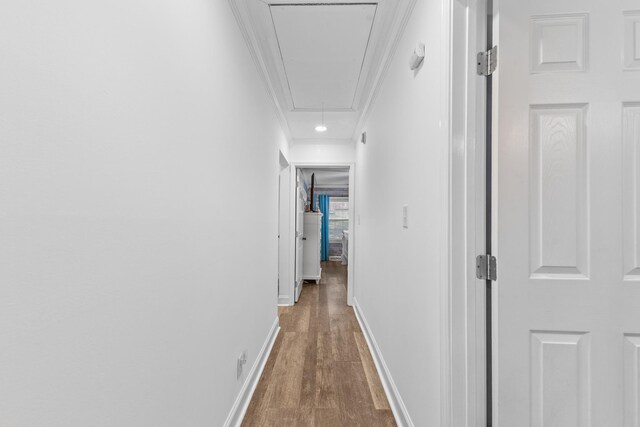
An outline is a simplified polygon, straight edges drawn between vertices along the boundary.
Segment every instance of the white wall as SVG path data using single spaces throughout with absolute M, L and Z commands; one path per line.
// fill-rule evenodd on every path
M 54 2 L 4 1 L 0 18 L 0 382 L 0 424 L 8 426 L 221 426 L 245 380 L 236 381 L 236 358 L 243 349 L 248 350 L 248 372 L 276 317 L 278 145 L 286 151 L 286 143 L 228 3 L 221 0 L 116 0 L 108 2 L 61 0 Z
M 304 141 L 295 141 L 291 144 L 290 153 L 290 159 L 292 163 L 305 163 L 309 164 L 316 163 L 320 164 L 335 163 L 352 163 L 355 158 L 355 143 L 350 140 L 306 140 Z
M 448 12 L 445 0 L 418 0 L 407 27 L 363 129 L 367 131 L 368 139 L 366 145 L 356 143 L 356 214 L 360 219 L 356 224 L 356 300 L 369 325 L 401 397 L 415 426 L 441 426 L 441 369 L 445 369 L 441 359 L 441 291 L 446 285 L 446 268 L 447 210 L 448 141 L 447 132 L 448 103 L 446 71 Z M 428 64 L 415 73 L 408 68 L 408 58 L 419 41 L 426 43 Z M 409 208 L 409 228 L 403 228 L 402 212 L 405 203 Z

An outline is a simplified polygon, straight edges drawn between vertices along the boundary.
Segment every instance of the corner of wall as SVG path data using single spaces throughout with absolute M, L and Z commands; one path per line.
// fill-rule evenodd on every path
M 223 426 L 224 427 L 240 427 L 258 383 L 274 344 L 280 330 L 278 317 L 276 317 L 257 358 L 246 379 Z
M 353 306 L 356 317 L 361 328 L 374 362 L 377 371 L 381 381 L 395 419 L 399 427 L 415 427 L 401 396 L 396 386 L 390 371 L 387 366 L 381 351 L 378 345 L 361 308 L 355 297 Z

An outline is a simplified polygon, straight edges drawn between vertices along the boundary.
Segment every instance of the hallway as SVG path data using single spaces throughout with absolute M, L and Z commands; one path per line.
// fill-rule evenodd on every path
M 246 427 L 287 426 L 396 426 L 395 422 L 369 350 L 352 308 L 346 305 L 347 287 L 347 269 L 338 262 L 324 262 L 323 267 L 323 276 L 320 284 L 305 284 L 299 301 L 295 306 L 279 307 L 281 330 L 273 348 L 242 425 Z
M 0 427 L 389 427 L 640 427 L 640 0 L 473 1 L 459 0 L 120 0 L 108 1 L 2 1 L 0 36 Z

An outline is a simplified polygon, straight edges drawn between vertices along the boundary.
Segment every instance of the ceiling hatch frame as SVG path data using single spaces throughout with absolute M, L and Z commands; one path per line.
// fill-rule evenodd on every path
M 271 13 L 271 6 L 326 6 L 375 5 L 376 9 L 351 109 L 337 109 L 325 108 L 329 131 L 324 134 L 322 139 L 347 140 L 355 141 L 359 135 L 359 128 L 365 119 L 405 27 L 416 0 L 326 0 L 322 1 L 294 0 L 228 0 L 233 10 L 255 62 L 262 74 L 287 138 L 292 141 L 316 140 L 320 139 L 314 129 L 317 114 L 323 108 L 295 108 L 278 42 L 277 35 Z
M 280 70 L 284 77 L 282 82 L 287 103 L 287 109 L 292 112 L 317 112 L 321 111 L 321 106 L 309 107 L 297 106 L 295 101 L 292 87 L 292 83 L 285 59 L 285 55 L 283 51 L 283 39 L 279 33 L 278 29 L 278 25 L 274 16 L 274 8 L 290 7 L 294 8 L 315 7 L 338 7 L 373 6 L 371 21 L 367 26 L 366 42 L 363 47 L 362 52 L 362 58 L 360 61 L 356 85 L 349 107 L 332 107 L 325 104 L 324 110 L 328 112 L 353 112 L 357 111 L 357 102 L 361 97 L 363 89 L 363 77 L 366 78 L 366 74 L 371 70 L 371 57 L 369 53 L 371 46 L 372 38 L 375 28 L 378 9 L 378 3 L 369 1 L 332 3 L 315 2 L 313 3 L 300 3 L 299 1 L 295 3 L 278 3 L 272 2 L 268 3 L 271 21 L 271 36 L 275 43 L 274 48 L 278 52 L 278 56 L 282 62 Z

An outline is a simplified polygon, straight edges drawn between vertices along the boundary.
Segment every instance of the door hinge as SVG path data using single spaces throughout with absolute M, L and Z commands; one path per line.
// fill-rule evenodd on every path
M 496 45 L 493 48 L 487 51 L 483 52 L 479 52 L 477 55 L 477 74 L 483 76 L 491 76 L 496 69 L 498 57 L 498 49 Z
M 479 255 L 476 259 L 476 277 L 479 279 L 484 280 L 497 281 L 497 261 L 496 257 L 489 255 Z

